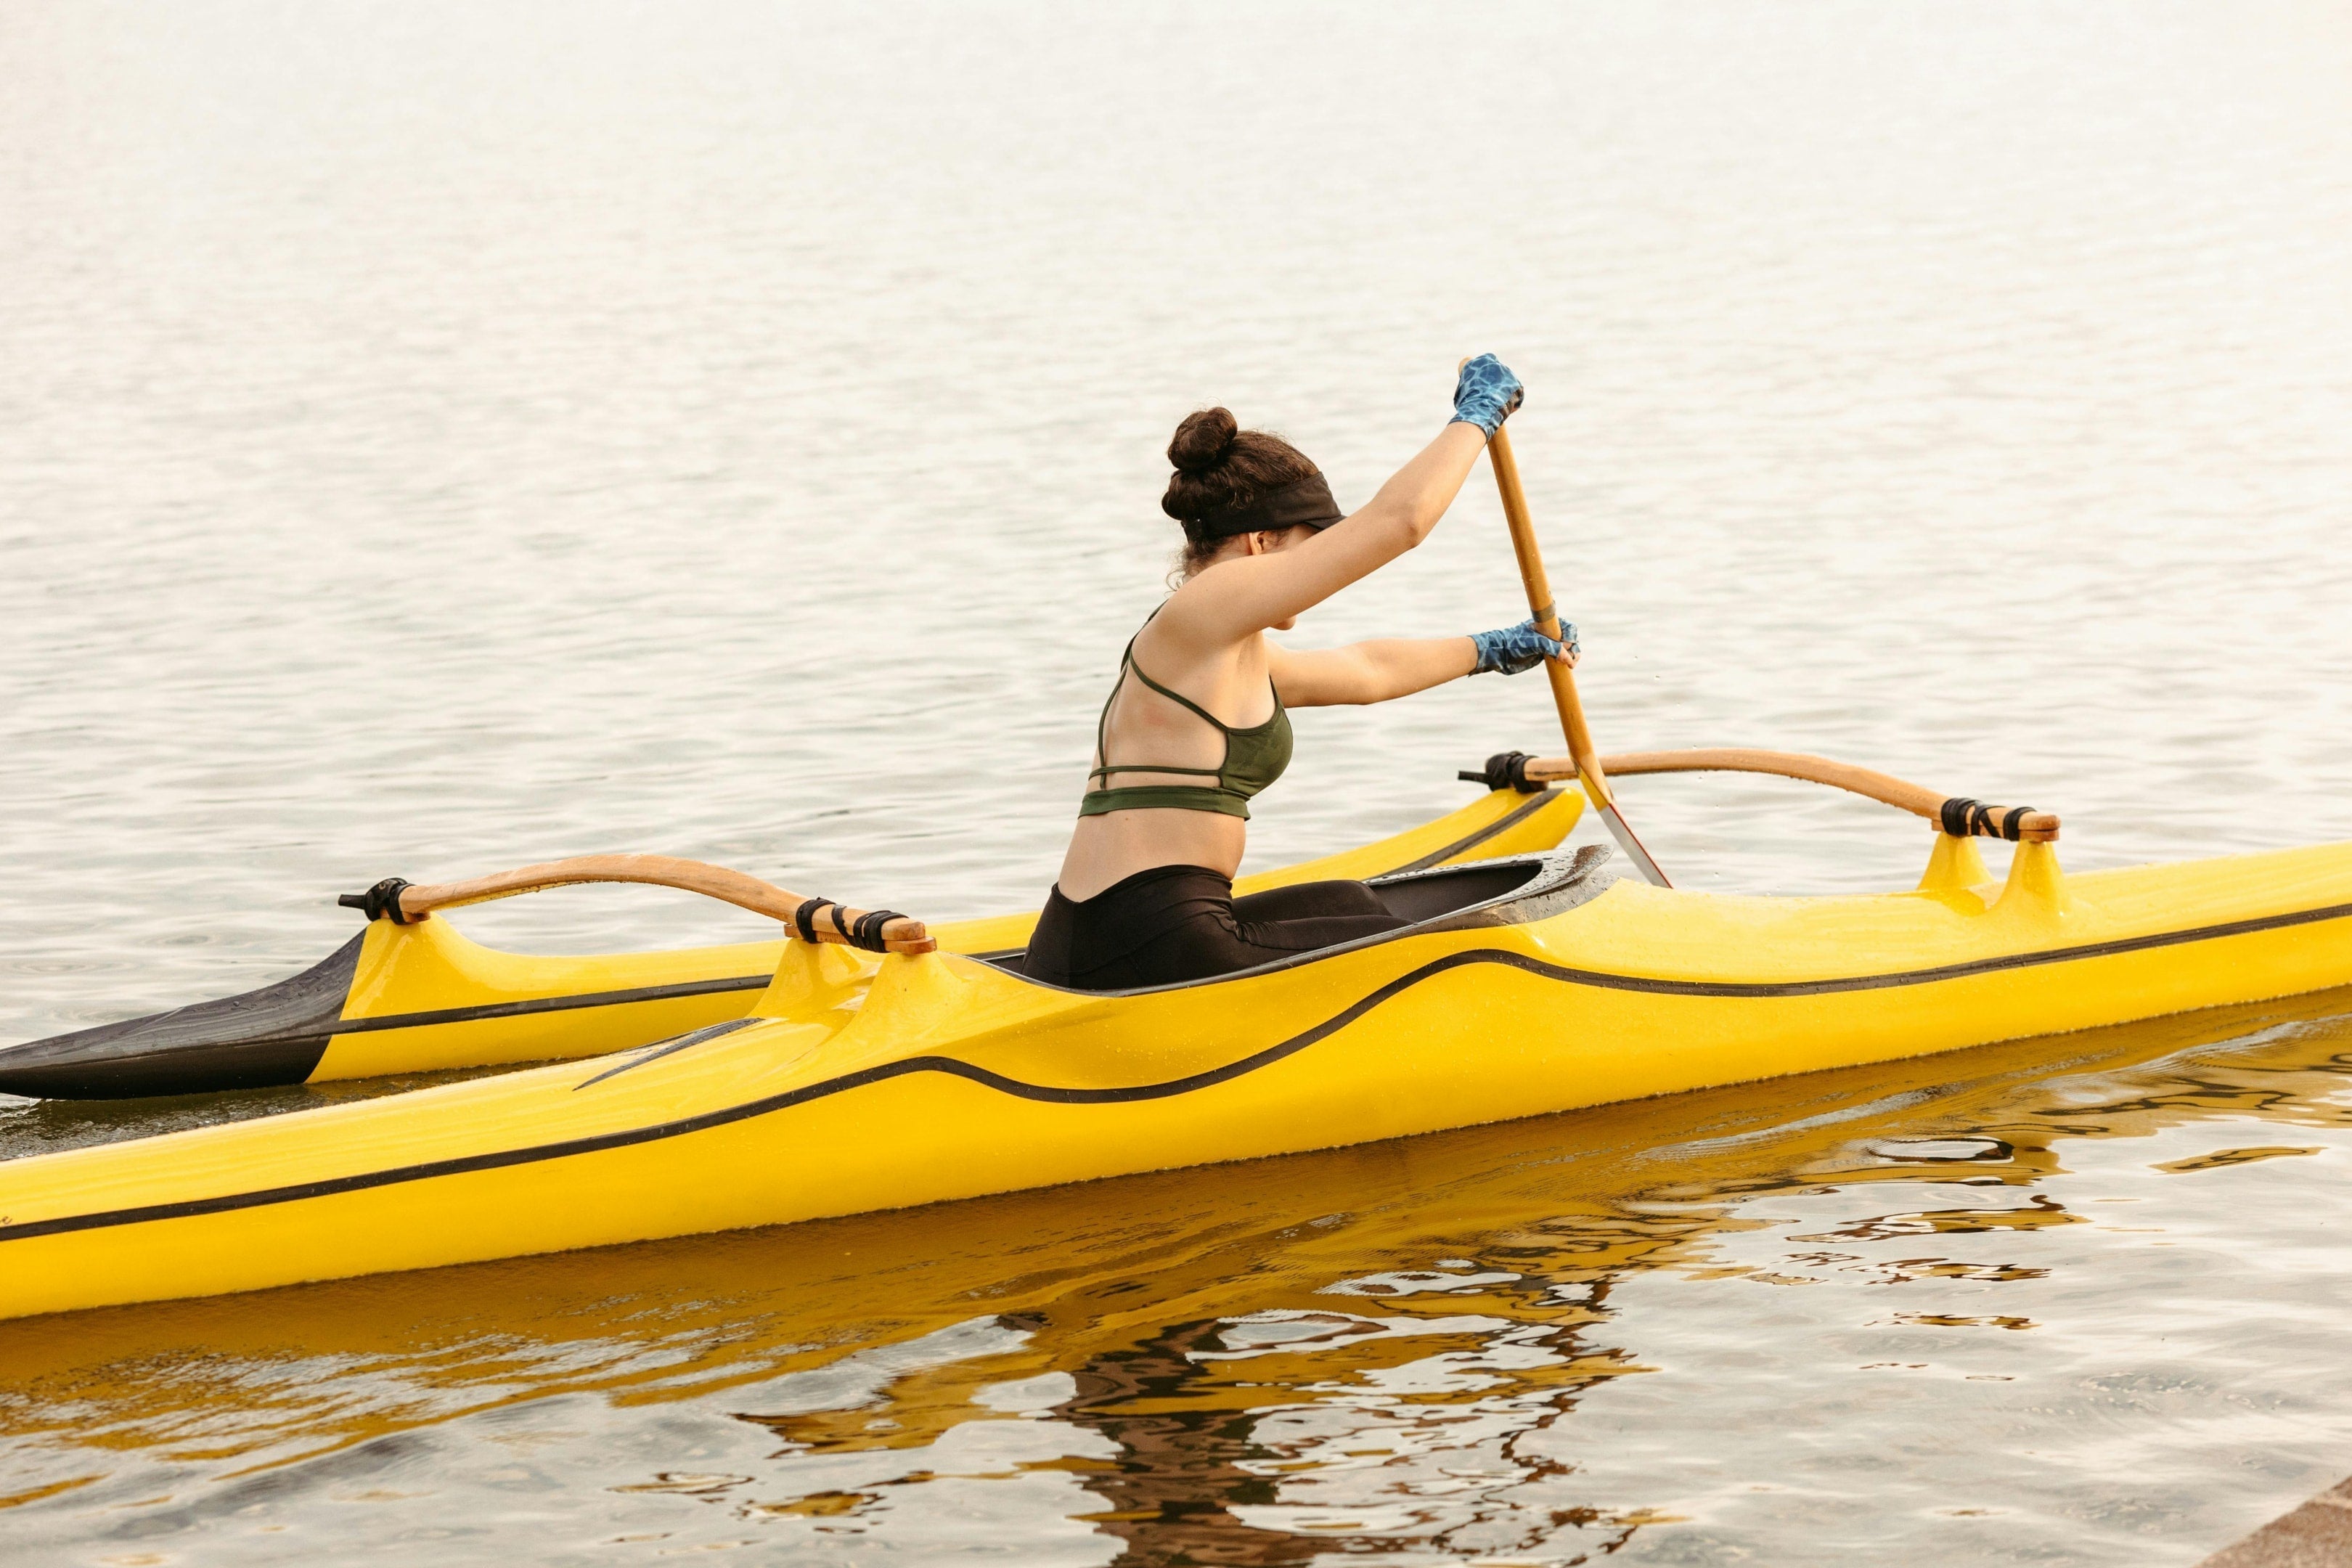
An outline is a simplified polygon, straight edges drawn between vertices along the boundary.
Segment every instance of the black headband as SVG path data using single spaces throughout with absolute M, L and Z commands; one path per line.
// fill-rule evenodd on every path
M 1187 531 L 1196 537 L 1221 539 L 1257 531 L 1277 531 L 1302 525 L 1319 530 L 1343 520 L 1324 476 L 1319 471 L 1290 484 L 1258 494 L 1247 506 L 1218 510 L 1187 523 Z

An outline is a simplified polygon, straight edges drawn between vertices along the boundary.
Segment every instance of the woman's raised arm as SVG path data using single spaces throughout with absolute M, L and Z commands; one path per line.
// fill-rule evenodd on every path
M 1286 622 L 1421 543 L 1452 504 L 1488 439 L 1523 398 L 1518 378 L 1490 354 L 1466 361 L 1457 376 L 1454 419 L 1429 445 L 1394 474 L 1366 506 L 1296 547 L 1229 559 L 1197 574 L 1169 603 L 1173 623 L 1206 641 L 1231 642 Z
M 1297 546 L 1272 552 L 1236 557 L 1206 569 L 1178 591 L 1169 609 L 1204 637 L 1229 642 L 1287 621 L 1423 542 L 1454 499 L 1485 446 L 1486 437 L 1474 423 L 1455 422 L 1388 480 L 1366 506 Z M 1184 604 L 1189 594 L 1198 605 Z

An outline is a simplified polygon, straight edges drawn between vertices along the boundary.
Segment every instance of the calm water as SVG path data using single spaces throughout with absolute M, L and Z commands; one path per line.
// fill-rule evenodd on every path
M 1210 400 L 1295 437 L 1357 502 L 1435 429 L 1458 355 L 1495 348 L 1531 386 L 1515 432 L 1604 749 L 1743 742 L 1828 752 L 1959 792 L 2061 810 L 2074 868 L 2352 837 L 2352 16 L 2333 5 L 1195 6 L 1134 17 L 1075 7 L 119 6 L 29 2 L 0 15 L 0 1040 L 31 1037 L 278 979 L 350 934 L 334 892 L 616 847 L 677 852 L 940 918 L 1032 905 L 1052 875 L 1117 647 L 1155 600 L 1172 540 L 1154 504 L 1174 419 Z M 730 1547 L 783 1561 L 1481 1562 L 2187 1563 L 2352 1467 L 2349 994 L 1391 1145 L 761 1234 L 0 1326 L 0 1547 L 25 1563 L 617 1562 Z M 1340 847 L 1458 805 L 1453 771 L 1508 745 L 1556 750 L 1540 686 L 1484 679 L 1381 710 L 1302 715 L 1300 761 L 1254 826 L 1259 865 Z M 1790 785 L 1713 779 L 1633 783 L 1625 806 L 1681 883 L 1749 892 L 1885 888 L 1915 877 L 1927 835 L 1892 814 Z M 1301 641 L 1479 629 L 1521 613 L 1484 475 L 1427 548 L 1305 623 Z M 597 890 L 470 911 L 467 931 L 517 947 L 654 946 L 758 934 L 758 923 L 643 891 Z M 0 1152 L 122 1131 L 124 1115 L 0 1101 Z M 135 1128 L 283 1106 L 142 1106 Z

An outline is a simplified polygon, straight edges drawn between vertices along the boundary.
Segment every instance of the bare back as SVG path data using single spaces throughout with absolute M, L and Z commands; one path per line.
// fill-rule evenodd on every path
M 1223 770 L 1228 748 L 1291 707 L 1384 700 L 1469 673 L 1472 649 L 1466 637 L 1303 653 L 1282 650 L 1262 634 L 1292 626 L 1297 616 L 1418 544 L 1451 503 L 1486 442 L 1481 428 L 1457 420 L 1392 477 L 1366 507 L 1335 523 L 1234 535 L 1225 554 L 1192 574 L 1138 635 L 1102 720 L 1094 769 L 1114 769 L 1119 788 L 1200 787 L 1202 773 Z M 1136 873 L 1169 866 L 1197 866 L 1232 878 L 1246 847 L 1245 814 L 1213 806 L 1160 809 L 1138 798 L 1132 806 L 1097 802 L 1083 806 L 1056 884 L 1064 899 L 1081 903 Z M 1155 775 L 1152 763 L 1192 772 Z M 1281 759 L 1287 761 L 1287 718 L 1284 718 Z
M 1226 761 L 1228 737 L 1181 703 L 1153 689 L 1138 674 L 1139 668 L 1231 729 L 1246 730 L 1265 724 L 1276 710 L 1265 638 L 1254 631 L 1236 642 L 1205 647 L 1161 626 L 1162 616 L 1146 626 L 1133 643 L 1134 668 L 1123 667 L 1102 723 L 1095 766 L 1119 763 L 1118 784 L 1127 787 L 1198 785 L 1201 770 L 1218 770 Z M 1171 864 L 1199 865 L 1230 877 L 1237 871 L 1247 840 L 1244 818 L 1192 809 L 1140 808 L 1080 817 L 1057 880 L 1066 899 L 1082 902 L 1136 872 Z M 1147 770 L 1156 762 L 1193 772 L 1160 773 Z

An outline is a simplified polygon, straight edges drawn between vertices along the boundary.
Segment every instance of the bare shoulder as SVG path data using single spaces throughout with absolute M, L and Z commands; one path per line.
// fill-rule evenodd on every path
M 1146 630 L 1160 633 L 1152 641 L 1190 657 L 1208 657 L 1248 641 L 1269 622 L 1259 602 L 1265 585 L 1283 558 L 1279 554 L 1230 558 L 1201 570 L 1175 591 Z
M 1137 637 L 1136 657 L 1160 679 L 1181 681 L 1213 689 L 1236 676 L 1254 679 L 1270 645 L 1255 626 L 1234 621 L 1227 597 L 1219 595 L 1210 577 L 1252 562 L 1229 562 L 1205 569 L 1176 592 Z

